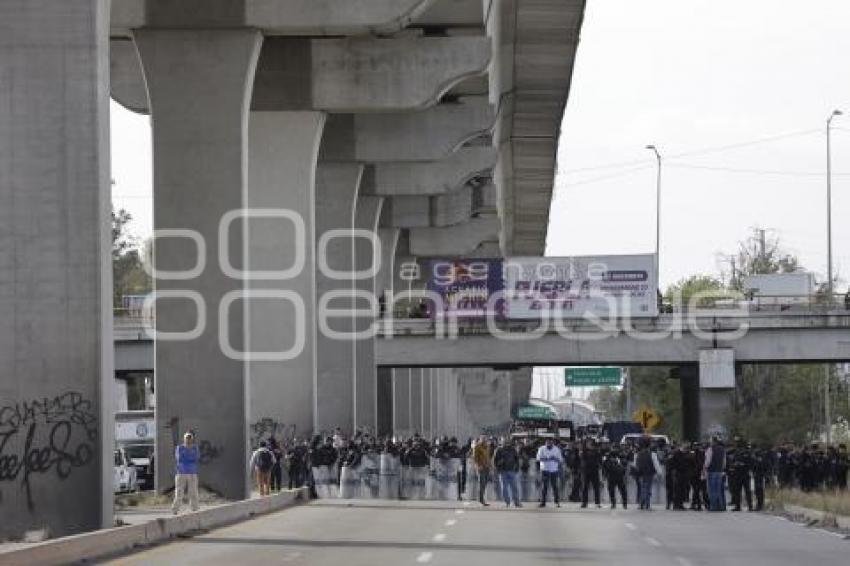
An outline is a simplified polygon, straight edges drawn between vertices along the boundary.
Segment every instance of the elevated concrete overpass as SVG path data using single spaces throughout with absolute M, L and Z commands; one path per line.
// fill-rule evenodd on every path
M 733 349 L 737 363 L 757 363 L 850 362 L 850 312 L 837 311 L 833 313 L 759 314 L 732 316 L 705 313 L 690 319 L 676 315 L 663 315 L 651 320 L 634 319 L 628 324 L 617 323 L 608 328 L 585 322 L 566 323 L 559 331 L 551 327 L 545 331 L 535 325 L 520 323 L 496 324 L 492 330 L 482 325 L 459 325 L 454 334 L 448 326 L 438 331 L 438 325 L 429 320 L 396 320 L 384 322 L 376 350 L 376 361 L 380 366 L 399 367 L 435 366 L 439 367 L 541 365 L 671 365 L 697 363 L 701 350 L 717 348 Z
M 671 377 L 679 378 L 683 409 L 683 434 L 686 439 L 699 440 L 718 430 L 725 430 L 727 413 L 732 405 L 734 387 L 743 365 L 753 363 L 805 363 L 850 361 L 850 311 L 773 313 L 741 313 L 735 316 L 723 311 L 667 315 L 645 320 L 615 321 L 606 327 L 581 321 L 566 322 L 561 326 L 495 321 L 488 327 L 482 324 L 439 325 L 429 320 L 385 321 L 381 329 L 382 337 L 377 343 L 376 361 L 386 371 L 393 367 L 489 367 L 503 370 L 526 365 L 625 365 L 671 365 Z
M 109 96 L 135 112 L 150 113 L 153 133 L 154 205 L 158 305 L 156 350 L 157 438 L 170 439 L 174 430 L 194 429 L 218 454 L 204 468 L 205 484 L 229 498 L 242 498 L 248 493 L 248 425 L 266 417 L 304 430 L 379 428 L 377 407 L 395 382 L 377 371 L 374 337 L 337 341 L 318 329 L 317 316 L 323 297 L 392 290 L 397 266 L 427 256 L 543 254 L 554 175 L 556 150 L 585 4 L 584 0 L 21 0 L 1 3 L 0 18 L 0 160 L 5 164 L 0 203 L 0 282 L 0 314 L 0 359 L 12 361 L 0 373 L 0 434 L 6 435 L 2 453 L 22 460 L 33 445 L 50 450 L 52 420 L 32 406 L 58 409 L 70 428 L 66 449 L 79 456 L 61 479 L 49 469 L 0 479 L 3 515 L 0 537 L 45 527 L 55 536 L 111 524 L 113 331 L 109 217 Z M 157 448 L 157 482 L 163 490 L 172 483 L 172 444 L 161 440 Z M 359 277 L 375 259 L 368 239 L 380 240 L 383 270 Z M 339 320 L 339 331 L 372 324 L 370 320 Z M 142 361 L 145 345 L 125 339 Z

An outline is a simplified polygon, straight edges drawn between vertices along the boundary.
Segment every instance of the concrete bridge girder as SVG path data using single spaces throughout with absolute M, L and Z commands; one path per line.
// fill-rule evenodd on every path
M 458 190 L 444 195 L 428 196 L 397 196 L 390 199 L 392 212 L 391 221 L 393 226 L 401 228 L 446 227 L 468 222 L 472 214 L 472 187 L 465 186 Z
M 440 37 L 385 39 L 369 39 L 357 38 L 312 40 L 313 66 L 313 103 L 316 108 L 337 112 L 399 111 L 424 109 L 435 104 L 446 91 L 467 78 L 485 74 L 490 63 L 491 51 L 491 38 L 481 37 Z
M 414 256 L 423 257 L 455 257 L 474 252 L 482 243 L 498 241 L 501 224 L 498 218 L 492 217 L 472 218 L 467 222 L 453 226 L 437 228 L 414 228 L 409 230 L 410 236 L 410 251 Z
M 636 338 L 621 331 L 613 334 L 595 331 L 575 320 L 575 325 L 566 324 L 563 333 L 538 334 L 532 331 L 507 333 L 503 336 L 479 335 L 466 335 L 453 339 L 438 339 L 414 335 L 383 338 L 378 341 L 378 365 L 413 367 L 420 365 L 434 365 L 433 360 L 440 360 L 441 365 L 456 367 L 467 365 L 586 365 L 609 364 L 634 365 L 677 365 L 698 363 L 700 350 L 716 348 L 733 348 L 735 361 L 740 363 L 829 362 L 850 362 L 850 342 L 847 337 L 850 320 L 831 322 L 813 316 L 791 326 L 768 325 L 752 326 L 738 337 L 731 332 L 717 332 L 715 340 L 710 329 L 700 335 L 684 330 L 679 337 L 652 325 L 640 326 Z
M 239 3 L 216 0 L 183 0 L 179 3 L 169 0 L 112 0 L 111 31 L 113 36 L 128 34 L 130 30 L 162 23 L 181 26 L 208 27 L 254 27 L 260 29 L 267 35 L 358 35 L 374 33 L 385 34 L 400 31 L 433 4 L 436 0 L 363 0 L 356 2 L 349 0 L 245 0 Z
M 321 158 L 328 161 L 354 161 L 378 164 L 390 162 L 435 162 L 448 158 L 468 141 L 491 131 L 497 119 L 495 109 L 484 96 L 462 97 L 456 102 L 439 104 L 426 110 L 406 113 L 333 115 L 328 123 Z
M 378 195 L 399 196 L 441 195 L 457 190 L 474 177 L 492 169 L 496 164 L 499 156 L 496 148 L 485 146 L 468 146 L 459 149 L 444 160 L 429 162 L 400 162 L 378 163 L 375 167 L 375 190 Z
M 256 82 L 252 105 L 253 110 L 319 110 L 338 113 L 415 111 L 433 106 L 448 89 L 470 77 L 486 73 L 491 58 L 491 39 L 484 36 L 464 37 L 349 38 L 335 39 L 271 38 L 265 40 L 256 75 Z M 142 70 L 131 41 L 112 40 L 111 67 L 113 73 L 112 96 L 128 109 L 142 113 L 149 112 Z M 217 30 L 202 30 L 208 34 Z

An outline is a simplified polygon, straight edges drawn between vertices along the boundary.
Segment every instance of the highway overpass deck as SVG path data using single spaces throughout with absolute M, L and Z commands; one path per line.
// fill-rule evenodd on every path
M 656 318 L 589 322 L 585 320 L 552 321 L 542 326 L 537 322 L 496 321 L 454 324 L 444 324 L 429 320 L 391 320 L 382 322 L 381 337 L 376 346 L 378 365 L 394 367 L 442 366 L 447 367 L 479 366 L 643 364 L 677 364 L 698 362 L 700 349 L 733 348 L 737 362 L 817 362 L 850 360 L 850 311 L 784 313 L 731 313 L 720 311 L 703 312 L 666 314 Z

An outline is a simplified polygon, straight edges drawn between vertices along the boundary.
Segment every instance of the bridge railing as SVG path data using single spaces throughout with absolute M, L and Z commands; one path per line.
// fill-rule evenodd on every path
M 823 320 L 837 317 L 839 321 L 830 325 L 850 326 L 850 299 L 845 295 L 834 295 L 832 302 L 822 295 L 806 296 L 769 296 L 734 298 L 723 297 L 701 301 L 697 304 L 662 304 L 658 315 L 653 317 L 599 317 L 526 320 L 493 317 L 489 319 L 457 316 L 432 317 L 420 304 L 407 305 L 403 308 L 395 308 L 378 321 L 378 335 L 387 336 L 438 334 L 443 337 L 492 334 L 494 330 L 507 333 L 531 333 L 562 328 L 572 332 L 607 332 L 631 328 L 646 330 L 695 329 L 705 331 L 730 330 L 744 324 L 754 327 L 799 326 L 812 325 L 811 317 Z

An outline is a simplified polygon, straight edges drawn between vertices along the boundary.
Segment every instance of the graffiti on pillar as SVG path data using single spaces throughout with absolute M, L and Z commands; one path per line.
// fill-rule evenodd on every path
M 200 464 L 205 465 L 220 457 L 223 451 L 222 447 L 213 444 L 207 440 L 203 440 L 199 442 Z
M 252 447 L 257 447 L 260 441 L 267 441 L 272 437 L 279 441 L 294 439 L 297 431 L 297 426 L 294 424 L 288 424 L 279 422 L 272 418 L 265 417 L 250 425 L 250 441 Z
M 78 392 L 69 391 L 52 398 L 31 399 L 0 406 L 0 483 L 16 483 L 25 491 L 30 511 L 34 508 L 31 481 L 32 476 L 53 474 L 60 480 L 65 480 L 78 468 L 84 467 L 94 460 L 98 432 L 94 404 Z
M 171 434 L 172 444 L 172 448 L 174 448 L 180 444 L 181 433 L 180 426 L 180 421 L 179 417 L 171 417 L 165 425 L 165 428 L 170 430 Z

